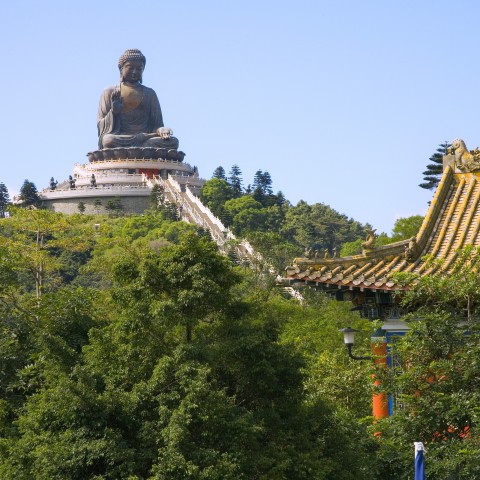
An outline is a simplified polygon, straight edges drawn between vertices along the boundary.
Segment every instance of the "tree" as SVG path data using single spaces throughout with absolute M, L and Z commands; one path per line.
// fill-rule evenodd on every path
M 102 206 L 102 201 L 98 198 L 94 200 L 94 208 L 96 213 L 98 214 L 101 206 Z
M 233 191 L 231 187 L 225 179 L 217 178 L 213 178 L 206 181 L 202 189 L 200 196 L 201 201 L 212 211 L 212 213 L 223 221 L 228 224 L 228 219 L 225 218 L 225 211 L 224 206 L 227 201 L 233 198 Z
M 19 197 L 21 201 L 22 206 L 26 207 L 31 206 L 39 206 L 40 200 L 37 189 L 34 183 L 26 179 L 21 187 Z
M 86 208 L 86 206 L 84 202 L 82 201 L 80 201 L 77 206 L 78 209 L 81 215 L 82 214 L 85 212 Z
M 165 195 L 164 188 L 163 186 L 159 184 L 155 184 L 152 189 L 150 196 L 150 205 L 155 209 L 159 209 L 161 205 L 162 206 L 164 205 L 165 201 Z
M 226 201 L 224 207 L 229 216 L 233 218 L 242 211 L 252 209 L 257 210 L 262 209 L 262 205 L 251 197 L 249 196 L 243 196 L 239 198 L 234 198 Z
M 381 432 L 379 460 L 389 458 L 387 465 L 390 469 L 398 468 L 399 472 L 406 467 L 407 455 L 411 457 L 411 439 L 424 442 L 428 451 L 430 478 L 452 478 L 464 480 L 478 477 L 480 473 L 480 417 L 478 409 L 480 402 L 480 343 L 479 339 L 480 283 L 477 270 L 480 260 L 480 252 L 478 248 L 469 247 L 460 252 L 453 268 L 447 275 L 428 275 L 421 277 L 410 276 L 406 281 L 415 281 L 415 287 L 407 291 L 403 298 L 403 306 L 412 312 L 406 319 L 410 327 L 409 332 L 391 347 L 396 363 L 395 374 L 386 375 L 382 384 L 386 390 L 394 393 L 402 407 L 400 411 L 378 426 Z M 405 478 L 391 474 L 389 478 Z
M 5 215 L 6 206 L 10 203 L 10 200 L 8 190 L 4 183 L 0 183 L 0 218 L 3 218 Z
M 165 202 L 163 206 L 163 216 L 165 220 L 169 220 L 175 222 L 180 220 L 179 210 L 176 205 L 176 204 L 168 202 L 169 203 Z
M 228 182 L 232 189 L 234 198 L 237 198 L 241 196 L 243 192 L 242 179 L 242 173 L 238 165 L 234 164 L 230 170 L 229 175 Z
M 424 217 L 420 215 L 416 215 L 408 217 L 396 219 L 392 232 L 391 240 L 394 242 L 408 239 L 417 235 L 423 222 Z
M 427 170 L 423 172 L 424 178 L 424 183 L 418 185 L 422 188 L 431 190 L 437 187 L 443 172 L 443 156 L 447 154 L 448 148 L 452 146 L 447 140 L 442 144 L 440 144 L 436 151 L 429 159 L 431 163 L 426 166 Z
M 49 478 L 201 479 L 205 480 L 267 478 L 334 480 L 371 480 L 370 439 L 354 415 L 348 415 L 343 404 L 361 412 L 361 386 L 352 381 L 354 399 L 338 386 L 349 378 L 350 366 L 342 370 L 342 356 L 330 353 L 344 348 L 337 331 L 340 319 L 352 317 L 345 304 L 331 303 L 325 312 L 323 303 L 300 305 L 254 283 L 249 270 L 242 276 L 212 243 L 190 232 L 192 227 L 182 222 L 166 222 L 157 214 L 105 219 L 96 235 L 86 217 L 75 215 L 67 217 L 42 210 L 23 210 L 9 221 L 0 222 L 0 457 L 0 478 Z M 44 249 L 62 262 L 60 252 L 89 245 L 90 234 L 95 246 L 85 271 L 100 270 L 105 280 L 96 288 L 50 287 L 37 299 L 24 285 L 22 257 L 27 248 L 18 241 L 26 235 L 37 238 L 32 218 L 54 227 L 44 233 Z M 9 290 L 17 292 L 17 304 L 3 302 Z M 71 222 L 66 230 L 56 229 L 61 219 Z M 265 235 L 264 242 L 266 250 L 277 240 Z M 21 235 L 12 228 L 15 222 L 26 231 Z M 33 305 L 35 316 L 24 309 Z M 367 380 L 371 372 L 363 365 Z
M 27 292 L 34 291 L 37 299 L 41 296 L 44 290 L 50 291 L 59 286 L 60 280 L 61 263 L 60 259 L 62 252 L 85 252 L 91 247 L 89 233 L 85 234 L 82 226 L 77 224 L 74 216 L 68 217 L 51 211 L 36 209 L 32 210 L 17 209 L 7 228 L 0 230 L 0 247 L 16 261 L 16 270 L 22 290 Z
M 108 211 L 110 215 L 114 215 L 118 216 L 123 209 L 123 208 L 120 197 L 115 197 L 113 198 L 108 200 L 106 203 L 105 207 L 107 211 Z
M 261 232 L 261 231 L 248 232 L 248 240 L 262 256 L 264 260 L 270 264 L 274 268 L 276 272 L 283 272 L 286 265 L 289 265 L 293 258 L 298 257 L 302 255 L 302 248 L 285 241 L 281 235 L 272 231 Z
M 139 265 L 132 265 L 132 260 L 128 259 L 125 264 L 121 262 L 117 265 L 115 277 L 124 290 L 126 281 L 131 281 L 131 277 L 125 276 L 125 272 L 134 275 L 139 275 L 144 282 L 141 289 L 158 293 L 158 308 L 168 313 L 174 322 L 185 327 L 185 336 L 187 343 L 192 340 L 195 326 L 216 309 L 220 310 L 228 304 L 229 290 L 238 280 L 237 276 L 230 268 L 228 260 L 219 254 L 217 246 L 205 238 L 200 238 L 194 234 L 188 233 L 180 240 L 179 244 L 162 249 L 158 255 L 151 254 Z
M 264 195 L 269 195 L 273 193 L 272 186 L 272 181 L 271 176 L 268 171 L 262 172 L 262 170 L 258 170 L 254 175 L 253 186 L 254 193 L 257 190 L 261 192 Z
M 222 180 L 227 180 L 225 170 L 222 166 L 218 166 L 213 173 L 212 178 L 216 178 Z
M 272 184 L 272 180 L 270 174 L 267 172 L 263 172 L 259 169 L 255 174 L 252 187 L 253 189 L 252 194 L 253 198 L 264 206 L 268 206 L 268 200 L 271 195 L 273 195 Z
M 331 251 L 335 248 L 340 249 L 343 243 L 348 242 L 352 242 L 360 238 L 365 239 L 365 227 L 358 222 L 348 218 L 347 216 L 339 213 L 327 205 L 319 203 L 312 205 L 307 204 L 305 201 L 301 201 L 295 206 L 289 207 L 285 213 L 285 220 L 281 228 L 281 232 L 289 242 L 304 247 L 309 247 L 320 251 L 326 248 Z

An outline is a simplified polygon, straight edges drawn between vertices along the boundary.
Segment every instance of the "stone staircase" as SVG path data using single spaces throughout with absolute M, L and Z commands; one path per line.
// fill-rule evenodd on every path
M 224 254 L 228 254 L 234 257 L 236 262 L 241 263 L 246 259 L 250 263 L 254 263 L 260 261 L 261 257 L 246 240 L 238 240 L 232 232 L 216 217 L 213 214 L 191 191 L 187 186 L 182 187 L 170 174 L 166 180 L 159 177 L 149 178 L 145 177 L 145 181 L 148 186 L 152 188 L 156 185 L 160 186 L 165 194 L 165 203 L 170 203 L 175 205 L 181 219 L 190 223 L 193 223 L 209 232 L 213 240 Z
M 145 176 L 143 179 L 146 185 L 152 188 L 156 185 L 160 186 L 164 194 L 164 202 L 175 205 L 181 219 L 190 223 L 193 223 L 209 232 L 213 240 L 218 246 L 220 251 L 224 254 L 229 256 L 236 264 L 241 265 L 247 263 L 253 267 L 260 264 L 266 265 L 260 253 L 256 252 L 250 243 L 245 240 L 238 240 L 232 232 L 198 199 L 185 184 L 183 187 L 178 183 L 173 176 L 169 175 L 167 179 L 159 177 L 149 178 Z M 284 293 L 303 303 L 303 298 L 299 292 L 291 287 L 285 287 L 280 283 L 281 278 L 274 268 L 266 264 L 268 272 L 276 278 Z

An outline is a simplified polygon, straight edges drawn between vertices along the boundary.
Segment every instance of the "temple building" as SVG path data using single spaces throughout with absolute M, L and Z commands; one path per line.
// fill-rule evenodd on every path
M 109 200 L 118 199 L 121 203 L 123 213 L 140 214 L 149 208 L 152 189 L 154 184 L 162 179 L 166 180 L 170 176 L 180 185 L 183 191 L 188 187 L 191 192 L 195 194 L 199 193 L 204 182 L 199 176 L 196 168 L 183 161 L 182 152 L 178 152 L 178 159 L 166 157 L 168 152 L 160 148 L 143 148 L 133 147 L 125 148 L 116 148 L 99 150 L 88 154 L 89 162 L 82 164 L 75 164 L 71 178 L 56 185 L 52 180 L 50 186 L 38 193 L 45 207 L 58 212 L 69 214 L 78 213 L 78 206 L 81 201 L 85 207 L 85 213 L 109 213 L 107 208 Z
M 339 300 L 351 301 L 363 318 L 383 320 L 382 330 L 375 333 L 375 353 L 383 353 L 390 364 L 393 360 L 389 354 L 389 347 L 397 336 L 405 333 L 407 326 L 402 320 L 402 313 L 398 304 L 398 297 L 392 294 L 415 286 L 399 284 L 392 274 L 399 272 L 408 272 L 420 275 L 448 275 L 458 254 L 458 250 L 469 245 L 480 246 L 480 151 L 467 151 L 463 140 L 453 140 L 453 153 L 443 157 L 443 174 L 418 234 L 410 239 L 376 247 L 374 231 L 369 232 L 362 246 L 362 254 L 347 257 L 317 258 L 309 253 L 304 257 L 294 259 L 293 265 L 286 268 L 285 279 L 290 286 L 316 288 Z M 374 403 L 374 416 L 381 417 L 392 413 L 394 399 L 390 398 L 382 404 L 377 402 L 377 411 Z
M 480 171 L 476 168 L 468 171 L 459 164 L 456 155 L 446 155 L 444 159 L 444 172 L 419 232 L 416 237 L 382 246 L 376 247 L 374 233 L 370 234 L 362 245 L 362 254 L 346 257 L 322 258 L 295 258 L 293 266 L 286 267 L 286 277 L 293 286 L 307 285 L 318 287 L 338 299 L 352 301 L 358 306 L 363 317 L 372 318 L 388 319 L 399 314 L 390 293 L 411 287 L 398 285 L 392 276 L 393 272 L 410 272 L 422 275 L 446 274 L 457 255 L 457 250 L 468 245 L 480 246 Z

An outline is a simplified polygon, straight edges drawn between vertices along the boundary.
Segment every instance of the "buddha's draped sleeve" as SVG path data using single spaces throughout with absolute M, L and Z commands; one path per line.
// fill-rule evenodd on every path
M 159 128 L 164 126 L 162 114 L 161 109 L 158 98 L 154 90 L 145 86 L 145 96 L 147 96 L 149 100 L 150 113 L 149 118 L 149 133 L 153 133 Z
M 99 148 L 102 148 L 102 139 L 105 134 L 116 133 L 119 128 L 118 122 L 112 112 L 111 97 L 115 87 L 111 87 L 104 90 L 100 99 L 97 121 L 98 134 L 99 138 Z

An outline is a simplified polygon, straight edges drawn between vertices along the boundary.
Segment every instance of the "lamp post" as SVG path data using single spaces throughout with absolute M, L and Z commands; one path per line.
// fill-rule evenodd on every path
M 352 349 L 354 342 L 354 337 L 355 333 L 360 331 L 349 327 L 340 330 L 344 335 L 344 341 L 350 358 L 354 360 L 369 360 L 374 362 L 372 366 L 379 367 L 386 367 L 387 364 L 386 359 L 387 354 L 385 338 L 384 337 L 384 330 L 377 330 L 372 338 L 372 352 L 373 356 L 356 356 L 352 354 Z M 381 392 L 379 393 L 373 393 L 372 400 L 372 414 L 375 419 L 381 419 L 389 416 L 388 398 L 386 393 Z M 376 386 L 380 385 L 380 381 L 373 373 L 374 385 Z
M 360 331 L 349 327 L 338 330 L 343 333 L 344 337 L 344 342 L 346 346 L 348 353 L 349 357 L 355 360 L 360 360 L 358 361 L 367 360 L 372 360 L 372 357 L 368 356 L 359 356 L 353 355 L 352 350 L 354 343 L 354 339 L 355 333 Z

